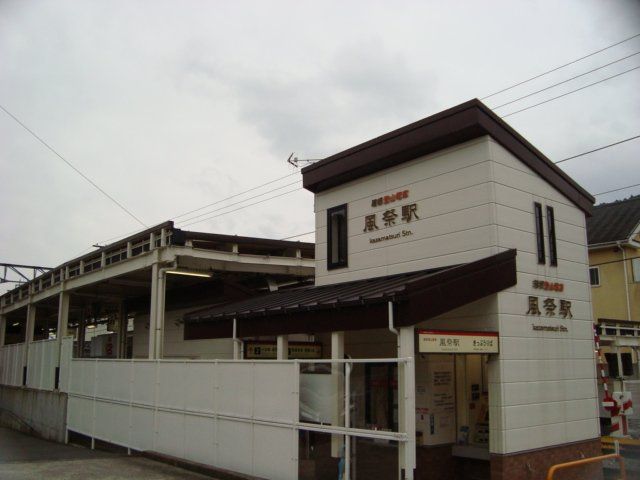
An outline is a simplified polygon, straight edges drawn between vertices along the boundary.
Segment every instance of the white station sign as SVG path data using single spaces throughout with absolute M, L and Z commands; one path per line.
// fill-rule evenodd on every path
M 499 338 L 497 332 L 469 332 L 451 331 L 421 330 L 418 333 L 419 353 L 459 353 L 463 354 L 482 353 L 499 353 Z

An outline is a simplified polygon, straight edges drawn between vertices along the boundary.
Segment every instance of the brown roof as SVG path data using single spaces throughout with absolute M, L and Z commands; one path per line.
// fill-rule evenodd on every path
M 237 320 L 238 336 L 249 336 L 341 330 L 353 330 L 385 326 L 387 321 L 386 309 L 389 300 L 397 304 L 396 324 L 400 326 L 415 324 L 509 287 L 516 284 L 515 258 L 516 250 L 509 250 L 490 257 L 466 264 L 323 286 L 313 286 L 277 292 L 226 305 L 191 312 L 183 317 L 186 323 L 185 338 L 223 338 L 232 336 L 233 319 Z
M 589 215 L 595 200 L 592 196 L 478 99 L 474 99 L 333 155 L 302 169 L 304 187 L 315 193 L 343 184 L 347 182 L 405 162 L 488 134 L 573 202 Z
M 627 199 L 598 205 L 594 207 L 592 217 L 587 219 L 587 228 L 588 244 L 592 245 L 616 242 L 629 240 L 640 223 L 640 194 Z

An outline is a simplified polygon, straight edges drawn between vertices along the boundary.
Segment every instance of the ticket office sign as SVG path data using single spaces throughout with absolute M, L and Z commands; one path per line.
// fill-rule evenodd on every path
M 470 332 L 452 331 L 420 330 L 418 333 L 418 344 L 420 353 L 444 353 L 453 354 L 457 353 L 464 354 L 480 354 L 499 353 L 499 337 L 497 332 Z

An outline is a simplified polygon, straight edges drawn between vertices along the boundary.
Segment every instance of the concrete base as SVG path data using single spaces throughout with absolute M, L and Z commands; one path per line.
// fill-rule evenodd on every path
M 66 393 L 30 389 L 22 387 L 14 387 L 2 385 L 0 389 L 0 425 L 43 438 L 63 443 L 65 440 L 67 401 Z

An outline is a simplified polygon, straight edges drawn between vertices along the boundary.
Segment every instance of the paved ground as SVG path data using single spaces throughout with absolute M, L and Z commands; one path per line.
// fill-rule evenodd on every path
M 77 446 L 60 444 L 39 439 L 0 426 L 0 480 L 7 480 L 134 480 L 212 480 L 212 478 L 190 472 L 142 457 L 123 455 L 88 449 Z

